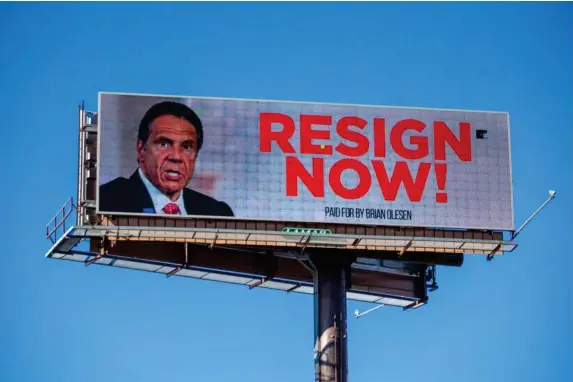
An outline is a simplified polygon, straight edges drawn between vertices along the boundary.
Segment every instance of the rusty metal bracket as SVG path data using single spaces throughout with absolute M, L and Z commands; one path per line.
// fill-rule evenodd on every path
M 426 298 L 427 299 L 422 299 L 418 301 L 413 302 L 413 303 L 403 307 L 403 311 L 409 310 L 412 309 L 416 309 L 426 304 L 428 299 Z
M 179 272 L 179 271 L 188 267 L 190 265 L 189 264 L 188 243 L 186 241 L 184 244 L 184 263 L 166 274 L 167 278 L 172 276 Z
M 85 266 L 88 266 L 96 262 L 100 259 L 108 255 L 109 253 L 109 248 L 114 246 L 115 242 L 111 243 L 108 237 L 104 237 L 101 241 L 99 247 L 99 254 L 97 255 L 93 258 L 84 262 Z
M 412 245 L 414 240 L 413 241 L 413 237 L 403 248 L 398 254 L 399 257 L 403 255 Z
M 265 270 L 266 275 L 261 278 L 251 285 L 249 285 L 249 289 L 252 289 L 268 281 L 273 280 L 276 274 L 277 270 L 277 266 L 276 259 L 274 256 L 273 251 L 267 250 L 264 259 L 264 264 L 261 265 Z
M 291 288 L 287 290 L 286 289 L 286 293 L 290 293 L 300 287 L 303 286 L 301 283 L 296 283 L 296 285 Z
M 219 234 L 219 230 L 217 230 L 215 234 L 215 236 L 212 242 L 209 246 L 209 249 L 212 250 L 213 250 L 215 244 L 218 238 Z
M 250 290 L 270 280 L 270 278 L 264 277 L 262 277 L 262 278 L 258 280 L 254 283 L 253 284 L 248 286 Z
M 312 233 L 311 232 L 308 236 L 307 240 L 304 243 L 300 253 L 301 255 L 305 253 L 304 252 L 306 248 L 312 237 Z
M 502 243 L 499 243 L 487 256 L 487 260 L 490 261 L 492 260 L 495 255 L 500 249 L 502 245 Z

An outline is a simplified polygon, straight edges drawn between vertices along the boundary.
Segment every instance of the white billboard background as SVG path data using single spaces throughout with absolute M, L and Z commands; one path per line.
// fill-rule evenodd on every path
M 273 101 L 170 97 L 107 93 L 100 93 L 99 118 L 99 186 L 120 176 L 128 178 L 137 168 L 136 153 L 137 132 L 142 117 L 153 104 L 166 100 L 181 102 L 192 108 L 202 120 L 204 131 L 204 143 L 197 160 L 195 174 L 189 187 L 225 202 L 232 208 L 236 219 L 276 221 L 317 222 L 397 226 L 514 230 L 510 157 L 509 122 L 507 113 L 323 104 Z M 348 158 L 333 150 L 333 155 L 316 155 L 284 154 L 274 142 L 270 153 L 259 152 L 259 116 L 261 112 L 283 113 L 288 115 L 296 122 L 297 130 L 290 142 L 299 151 L 299 114 L 321 114 L 333 116 L 330 143 L 317 140 L 313 144 L 330 144 L 334 147 L 340 142 L 355 145 L 338 137 L 335 131 L 336 121 L 345 116 L 357 116 L 367 120 L 369 125 L 361 132 L 372 140 L 372 121 L 374 117 L 386 119 L 386 158 L 375 158 L 371 150 L 359 159 L 371 170 L 372 184 L 370 191 L 360 200 L 348 200 L 338 197 L 331 191 L 328 180 L 328 171 L 337 160 Z M 396 161 L 407 161 L 414 179 L 419 162 L 434 162 L 431 141 L 431 127 L 434 121 L 444 121 L 458 137 L 458 122 L 469 122 L 471 126 L 472 148 L 472 162 L 461 162 L 448 145 L 446 151 L 448 204 L 436 204 L 437 183 L 433 164 L 429 175 L 421 202 L 411 203 L 402 185 L 394 202 L 383 200 L 370 159 L 383 161 L 390 176 Z M 389 133 L 392 126 L 401 119 L 417 119 L 428 125 L 423 134 L 430 137 L 430 156 L 420 160 L 407 160 L 394 153 L 390 145 Z M 286 157 L 296 155 L 308 171 L 312 173 L 312 157 L 323 157 L 325 164 L 325 198 L 315 198 L 299 180 L 299 197 L 286 197 Z M 373 219 L 325 216 L 325 207 L 337 207 L 412 210 L 412 220 Z M 354 171 L 343 171 L 342 184 L 349 188 L 355 187 L 359 179 Z M 487 139 L 476 139 L 476 130 L 487 130 Z M 410 148 L 408 136 L 421 134 L 407 132 L 403 139 L 405 146 Z M 214 178 L 212 186 L 204 182 Z M 320 125 L 317 130 L 328 129 Z

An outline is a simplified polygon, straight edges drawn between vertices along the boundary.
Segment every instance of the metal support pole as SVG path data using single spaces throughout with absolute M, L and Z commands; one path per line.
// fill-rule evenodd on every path
M 347 332 L 346 292 L 349 284 L 350 265 L 353 260 L 348 256 L 336 256 L 319 254 L 310 256 L 317 270 L 314 274 L 315 302 L 314 312 L 315 322 L 315 382 L 348 382 Z

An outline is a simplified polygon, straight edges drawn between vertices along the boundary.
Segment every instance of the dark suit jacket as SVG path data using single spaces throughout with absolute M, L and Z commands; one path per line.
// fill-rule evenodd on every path
M 156 213 L 152 200 L 137 170 L 128 179 L 119 177 L 99 187 L 99 211 L 104 212 L 145 213 Z M 227 204 L 199 192 L 185 188 L 183 194 L 185 208 L 188 215 L 230 216 L 234 216 L 233 212 Z

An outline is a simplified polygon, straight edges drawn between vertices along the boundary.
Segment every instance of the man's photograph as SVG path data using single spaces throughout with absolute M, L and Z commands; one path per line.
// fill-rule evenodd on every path
M 189 187 L 195 172 L 197 159 L 200 154 L 204 139 L 204 127 L 200 118 L 191 108 L 181 103 L 172 101 L 162 101 L 155 104 L 148 109 L 140 120 L 135 145 L 131 146 L 136 152 L 136 161 L 133 165 L 133 171 L 129 177 L 119 176 L 99 187 L 99 211 L 107 212 L 177 215 L 234 216 L 233 211 L 228 204 Z

